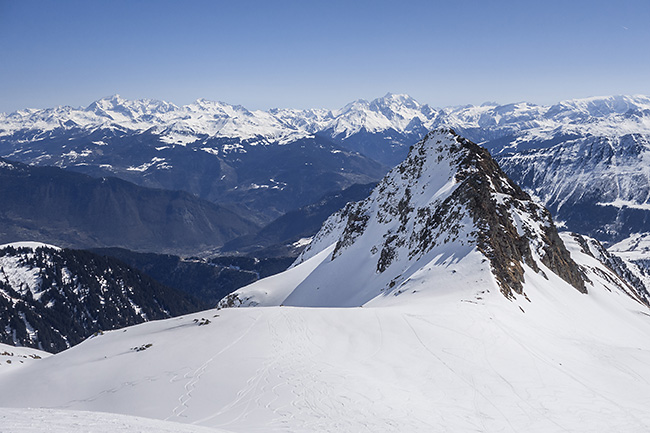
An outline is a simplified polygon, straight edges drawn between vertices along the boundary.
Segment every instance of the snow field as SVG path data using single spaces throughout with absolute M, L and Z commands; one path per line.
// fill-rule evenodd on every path
M 128 416 L 113 414 L 73 411 L 66 411 L 46 409 L 10 409 L 0 408 L 0 433 L 41 433 L 45 432 L 54 433 L 128 433 L 136 432 L 141 433 L 225 433 L 227 432 L 201 427 Z
M 441 292 L 409 305 L 375 308 L 310 308 L 276 307 L 215 310 L 105 333 L 62 353 L 0 377 L 0 388 L 13 390 L 0 396 L 0 405 L 111 412 L 181 422 L 241 432 L 360 432 L 501 431 L 512 432 L 611 431 L 644 432 L 650 428 L 650 318 L 641 306 L 622 293 L 609 291 L 595 282 L 588 295 L 581 294 L 550 274 L 548 279 L 527 271 L 527 296 L 509 302 L 498 292 L 470 286 Z M 212 323 L 198 326 L 203 317 Z M 132 350 L 150 344 L 145 350 Z
M 50 353 L 35 349 L 22 347 L 17 347 L 1 343 L 0 344 L 0 375 L 15 371 L 17 369 L 51 356 Z

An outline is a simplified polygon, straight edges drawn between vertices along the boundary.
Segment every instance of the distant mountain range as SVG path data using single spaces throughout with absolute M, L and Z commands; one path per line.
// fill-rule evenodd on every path
M 315 135 L 326 137 L 336 144 L 343 144 L 389 166 L 395 165 L 403 160 L 409 147 L 434 128 L 447 125 L 496 154 L 508 150 L 520 151 L 541 146 L 548 147 L 551 141 L 574 135 L 624 135 L 634 133 L 647 133 L 649 128 L 647 118 L 650 114 L 650 98 L 646 96 L 612 96 L 562 101 L 549 107 L 523 102 L 503 105 L 488 103 L 478 106 L 464 106 L 436 108 L 418 102 L 409 96 L 389 94 L 371 101 L 357 100 L 338 110 L 314 109 L 305 110 L 281 109 L 250 111 L 241 106 L 203 100 L 181 107 L 167 102 L 150 100 L 125 100 L 117 95 L 96 101 L 86 108 L 59 107 L 41 110 L 27 109 L 8 114 L 0 114 L 0 135 L 3 144 L 2 155 L 24 158 L 30 148 L 16 145 L 37 142 L 44 146 L 59 135 L 74 139 L 86 136 L 86 149 L 76 150 L 74 146 L 66 146 L 67 151 L 58 155 L 41 152 L 30 156 L 63 165 L 76 166 L 92 162 L 107 150 L 113 138 L 147 133 L 162 142 L 160 152 L 179 146 L 188 146 L 216 156 L 250 151 L 248 145 L 282 145 Z M 147 161 L 147 166 L 132 165 L 131 171 L 168 167 L 164 160 Z M 206 147 L 210 139 L 216 147 Z M 105 137 L 97 136 L 98 131 L 103 131 Z M 371 137 L 371 142 L 363 144 L 364 140 Z
M 350 151 L 321 136 L 315 136 L 288 126 L 269 113 L 250 112 L 242 107 L 204 101 L 185 107 L 154 101 L 126 101 L 118 97 L 96 101 L 85 109 L 59 108 L 47 110 L 29 110 L 0 116 L 0 155 L 12 160 L 67 168 L 97 177 L 116 176 L 143 186 L 187 191 L 201 198 L 227 206 L 261 224 L 267 223 L 289 211 L 314 202 L 323 195 L 355 184 L 376 181 L 387 171 L 387 167 L 369 158 Z
M 86 108 L 60 107 L 42 110 L 23 110 L 9 114 L 0 114 L 0 156 L 36 165 L 54 165 L 98 177 L 115 176 L 144 186 L 185 191 L 225 207 L 261 227 L 290 212 L 318 202 L 324 195 L 340 191 L 353 185 L 375 182 L 406 156 L 408 149 L 431 129 L 447 126 L 489 150 L 507 174 L 550 210 L 561 227 L 588 235 L 611 245 L 637 233 L 646 233 L 650 222 L 650 173 L 646 161 L 650 156 L 650 98 L 646 96 L 615 96 L 570 100 L 547 106 L 523 103 L 434 108 L 405 95 L 388 94 L 372 101 L 357 100 L 338 110 L 313 109 L 309 110 L 279 109 L 252 112 L 240 106 L 203 100 L 181 107 L 166 102 L 149 100 L 129 101 L 116 96 L 96 101 Z M 236 243 L 246 250 L 244 244 L 268 247 L 272 236 L 260 231 L 261 239 L 250 238 L 255 229 L 246 231 L 248 241 Z M 303 237 L 313 235 L 317 229 L 312 227 Z
M 612 243 L 640 230 L 647 220 L 650 178 L 643 162 L 649 150 L 650 122 L 650 98 L 643 96 L 618 96 L 569 100 L 548 107 L 526 103 L 436 108 L 418 102 L 406 95 L 388 94 L 372 101 L 357 100 L 338 110 L 313 109 L 309 110 L 278 109 L 252 112 L 240 106 L 203 100 L 181 107 L 167 102 L 147 100 L 129 101 L 117 96 L 99 100 L 84 108 L 60 107 L 42 110 L 23 110 L 9 114 L 0 114 L 0 156 L 32 164 L 60 166 L 96 176 L 117 176 L 141 185 L 188 191 L 202 198 L 225 205 L 264 225 L 285 213 L 313 203 L 323 195 L 356 184 L 379 180 L 389 167 L 401 162 L 410 147 L 434 127 L 447 126 L 489 150 L 514 180 L 540 199 L 566 227 Z M 586 211 L 599 216 L 586 224 L 581 215 Z

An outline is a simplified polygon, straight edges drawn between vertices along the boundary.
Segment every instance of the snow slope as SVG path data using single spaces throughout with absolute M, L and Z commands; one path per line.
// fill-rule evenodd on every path
M 360 432 L 502 431 L 509 432 L 583 432 L 606 431 L 645 432 L 650 428 L 650 317 L 646 308 L 608 282 L 613 276 L 589 256 L 580 253 L 579 245 L 564 237 L 574 258 L 586 268 L 590 282 L 588 295 L 569 289 L 564 281 L 550 273 L 548 281 L 534 271 L 527 275 L 527 295 L 508 300 L 490 284 L 459 279 L 459 284 L 426 299 L 391 307 L 329 309 L 278 307 L 214 310 L 104 333 L 66 351 L 0 378 L 0 389 L 12 391 L 0 394 L 0 406 L 102 411 L 188 423 L 240 432 Z M 422 284 L 435 286 L 437 281 L 427 280 Z
M 51 249 L 60 250 L 61 248 L 53 245 L 40 242 L 32 241 L 23 241 L 21 242 L 14 242 L 0 245 L 0 249 L 3 249 L 7 247 L 17 248 L 29 248 L 34 250 L 38 248 L 47 248 Z
M 156 420 L 121 415 L 92 412 L 53 410 L 47 409 L 12 409 L 0 408 L 0 432 L 5 433 L 40 433 L 44 432 L 57 433 L 120 433 L 124 432 L 155 433 L 226 433 L 225 431 Z
M 42 359 L 51 356 L 51 354 L 37 349 L 22 347 L 17 347 L 1 343 L 0 344 L 0 375 L 15 371 L 15 369 L 23 367 L 33 362 L 37 362 Z

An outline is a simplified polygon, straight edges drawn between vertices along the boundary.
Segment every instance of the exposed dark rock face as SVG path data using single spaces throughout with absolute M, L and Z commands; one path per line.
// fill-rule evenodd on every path
M 115 259 L 101 256 L 85 251 L 39 247 L 34 249 L 6 247 L 0 250 L 0 330 L 0 342 L 37 348 L 51 352 L 58 352 L 79 343 L 95 333 L 128 326 L 150 320 L 167 318 L 200 310 L 206 305 L 183 293 L 162 285 L 151 278 Z
M 342 236 L 336 246 L 332 255 L 333 259 L 337 257 L 338 253 L 353 243 L 358 236 L 364 232 L 370 216 L 357 207 L 353 206 L 350 206 L 350 210 L 346 212 L 347 216 L 347 222 Z
M 533 256 L 530 246 L 541 241 L 541 247 L 536 252 L 541 262 L 563 279 L 582 292 L 586 293 L 584 277 L 579 268 L 573 261 L 558 235 L 550 214 L 546 209 L 532 201 L 531 197 L 505 175 L 487 150 L 461 137 L 456 137 L 465 154 L 460 162 L 456 180 L 461 184 L 450 198 L 459 199 L 470 212 L 477 228 L 477 246 L 490 260 L 492 267 L 505 295 L 510 296 L 510 289 L 522 294 L 524 275 L 522 264 L 526 264 L 538 272 L 539 268 Z M 513 219 L 515 212 L 531 219 L 540 230 L 534 234 L 529 225 L 522 225 L 523 234 L 519 232 Z M 495 199 L 495 193 L 499 195 L 500 200 Z

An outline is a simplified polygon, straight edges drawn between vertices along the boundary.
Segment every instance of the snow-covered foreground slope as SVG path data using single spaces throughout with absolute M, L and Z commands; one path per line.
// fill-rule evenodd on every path
M 121 433 L 125 432 L 152 433 L 225 433 L 225 431 L 195 426 L 183 425 L 176 423 L 121 415 L 91 412 L 69 411 L 45 409 L 12 409 L 0 408 L 0 431 L 4 433 L 40 433 L 44 432 L 55 433 Z
M 17 369 L 51 356 L 51 354 L 37 349 L 22 347 L 17 347 L 6 344 L 0 343 L 0 375 L 14 371 Z
M 331 309 L 276 307 L 215 310 L 110 332 L 0 378 L 0 407 L 33 407 L 110 412 L 183 422 L 241 432 L 360 432 L 502 431 L 509 432 L 609 431 L 646 432 L 650 427 L 650 318 L 646 309 L 621 291 L 604 286 L 611 277 L 587 268 L 589 295 L 565 288 L 560 278 L 550 275 L 548 281 L 532 271 L 527 277 L 528 300 L 522 296 L 509 301 L 490 284 L 479 283 L 443 288 L 426 301 L 396 307 Z M 579 245 L 564 237 L 575 260 L 583 266 L 599 266 L 595 259 L 580 253 Z M 426 281 L 435 288 L 437 281 Z

